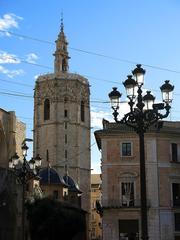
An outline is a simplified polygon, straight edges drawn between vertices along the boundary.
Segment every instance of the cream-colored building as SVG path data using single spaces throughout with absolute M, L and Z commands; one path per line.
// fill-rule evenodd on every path
M 2 109 L 0 109 L 0 167 L 7 168 L 9 167 L 9 159 L 13 156 L 15 152 L 21 157 L 22 157 L 22 153 L 21 146 L 22 143 L 25 138 L 25 132 L 26 128 L 24 123 L 23 123 L 17 119 L 14 111 L 12 111 L 8 112 Z
M 139 173 L 139 142 L 138 135 L 132 130 L 124 125 L 119 125 L 115 123 L 111 123 L 104 121 L 103 129 L 95 132 L 97 143 L 102 152 L 102 198 L 103 216 L 102 220 L 103 228 L 103 240 L 134 239 L 140 239 L 141 233 L 140 178 Z M 166 121 L 160 131 L 152 127 L 145 135 L 145 151 L 146 173 L 147 199 L 148 232 L 149 240 L 176 240 L 180 239 L 180 153 L 180 122 L 176 122 Z
M 52 167 L 56 169 L 62 177 L 65 173 L 65 169 L 68 169 L 68 173 L 79 186 L 79 187 L 82 192 L 82 208 L 90 214 L 90 125 L 89 86 L 88 80 L 79 74 L 70 73 L 68 70 L 69 66 L 69 58 L 67 47 L 68 44 L 64 33 L 63 24 L 62 22 L 60 32 L 56 41 L 56 49 L 54 55 L 54 72 L 52 73 L 42 75 L 38 77 L 35 85 L 34 98 L 34 154 L 39 153 L 43 160 L 42 165 L 46 167 L 48 161 Z
M 102 238 L 102 223 L 100 214 L 97 211 L 97 206 L 96 201 L 101 202 L 101 183 L 102 183 L 100 174 L 91 174 L 91 239 L 94 240 L 101 240 Z

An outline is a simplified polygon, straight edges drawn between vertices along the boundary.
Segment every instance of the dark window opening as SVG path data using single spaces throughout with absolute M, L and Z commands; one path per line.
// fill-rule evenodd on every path
M 125 220 L 121 219 L 120 221 L 119 219 L 119 239 L 122 240 L 129 239 L 134 240 L 138 240 L 139 238 L 139 224 L 138 220 Z
M 67 129 L 67 122 L 65 122 L 64 125 L 65 129 Z
M 180 184 L 178 183 L 174 183 L 172 184 L 173 198 L 173 206 L 178 206 L 179 208 L 180 204 Z
M 59 195 L 57 190 L 54 190 L 53 193 L 53 197 L 54 199 L 58 199 L 58 197 Z
M 175 226 L 175 231 L 180 231 L 180 213 L 176 213 L 174 214 Z
M 65 134 L 65 144 L 67 144 L 67 134 Z
M 178 160 L 178 148 L 176 143 L 172 143 L 171 145 L 172 159 L 173 162 L 177 162 Z
M 65 150 L 65 157 L 67 160 L 67 150 Z
M 132 155 L 131 150 L 131 143 L 122 143 L 122 156 L 131 156 Z
M 49 99 L 45 99 L 44 104 L 44 120 L 49 120 L 50 118 L 50 103 Z
M 68 111 L 66 110 L 64 110 L 64 117 L 67 117 L 68 115 Z
M 46 161 L 49 162 L 49 152 L 50 151 L 46 150 Z
M 85 108 L 84 101 L 81 101 L 81 121 L 84 122 L 85 120 Z

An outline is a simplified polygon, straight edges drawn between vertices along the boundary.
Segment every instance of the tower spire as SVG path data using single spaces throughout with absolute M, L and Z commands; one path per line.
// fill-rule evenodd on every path
M 56 50 L 54 54 L 53 55 L 55 56 L 54 63 L 54 70 L 55 74 L 57 74 L 61 72 L 67 72 L 69 68 L 68 61 L 70 57 L 69 57 L 67 49 L 68 43 L 65 36 L 64 31 L 63 14 L 62 12 L 61 14 L 61 23 L 60 32 L 56 41 L 55 40 L 56 46 Z
M 60 27 L 62 33 L 64 30 L 63 15 L 63 12 L 61 12 L 61 29 Z

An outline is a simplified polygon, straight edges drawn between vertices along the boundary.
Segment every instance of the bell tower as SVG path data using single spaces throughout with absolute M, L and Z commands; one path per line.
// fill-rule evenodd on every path
M 90 94 L 89 89 L 89 83 L 87 79 L 80 75 L 69 72 L 69 57 L 67 48 L 68 44 L 64 32 L 64 27 L 62 19 L 61 21 L 60 32 L 56 41 L 56 47 L 54 55 L 54 72 L 52 73 L 42 75 L 38 77 L 35 84 L 34 99 L 34 154 L 39 153 L 42 158 L 42 164 L 47 167 L 47 161 L 56 169 L 62 177 L 65 173 L 65 169 L 68 169 L 68 173 L 79 186 L 79 187 L 82 192 L 82 208 L 88 212 L 90 212 L 90 148 L 90 107 L 89 98 Z
M 56 50 L 54 54 L 53 55 L 55 56 L 54 63 L 54 70 L 55 74 L 57 74 L 61 72 L 67 72 L 69 68 L 68 62 L 69 58 L 67 49 L 68 43 L 65 36 L 64 31 L 63 19 L 61 17 L 61 27 L 60 34 L 59 32 L 58 39 L 55 41 L 56 45 Z

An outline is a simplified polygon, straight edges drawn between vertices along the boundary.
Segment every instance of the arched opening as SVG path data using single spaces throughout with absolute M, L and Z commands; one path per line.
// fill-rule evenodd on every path
M 49 120 L 50 118 L 50 103 L 49 99 L 45 99 L 44 104 L 44 120 Z

